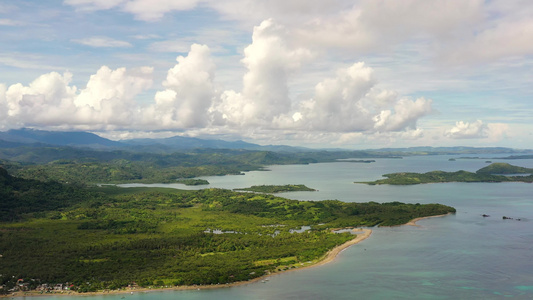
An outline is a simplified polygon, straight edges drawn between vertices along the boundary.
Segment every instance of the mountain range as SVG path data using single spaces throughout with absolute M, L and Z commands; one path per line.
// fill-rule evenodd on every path
M 74 131 L 70 132 L 62 131 L 49 131 L 24 128 L 9 130 L 5 132 L 0 132 L 0 148 L 10 148 L 24 146 L 63 146 L 80 147 L 107 150 L 127 150 L 147 152 L 168 152 L 195 149 L 238 149 L 251 150 L 282 151 L 289 152 L 310 151 L 310 149 L 300 147 L 282 146 L 272 145 L 266 146 L 245 142 L 241 140 L 235 141 L 228 141 L 217 139 L 203 139 L 191 137 L 177 136 L 166 138 L 153 138 L 131 139 L 115 141 L 101 137 L 93 133 L 80 131 Z
M 243 141 L 228 141 L 217 139 L 204 139 L 191 137 L 177 136 L 166 138 L 145 138 L 114 141 L 89 132 L 77 131 L 51 131 L 23 128 L 0 132 L 0 148 L 32 147 L 55 146 L 66 146 L 80 148 L 87 148 L 103 150 L 125 150 L 139 152 L 153 152 L 166 153 L 196 149 L 234 149 L 285 152 L 296 152 L 319 151 L 351 151 L 344 149 L 315 149 L 278 145 L 260 145 Z M 485 153 L 533 153 L 533 151 L 499 147 L 488 147 L 482 148 L 457 146 L 459 147 L 420 147 L 398 148 L 387 148 L 368 150 L 380 152 L 414 154 L 452 154 Z

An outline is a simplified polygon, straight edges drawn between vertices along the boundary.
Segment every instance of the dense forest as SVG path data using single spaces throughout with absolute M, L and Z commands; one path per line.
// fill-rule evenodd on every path
M 453 208 L 438 204 L 364 203 L 348 203 L 331 200 L 312 202 L 290 200 L 266 194 L 242 193 L 218 189 L 206 189 L 198 191 L 186 191 L 170 189 L 122 188 L 111 186 L 98 187 L 16 178 L 0 168 L 0 192 L 2 211 L 0 226 L 0 268 L 2 291 L 7 291 L 16 284 L 16 278 L 32 283 L 33 287 L 41 283 L 70 283 L 73 290 L 81 292 L 120 288 L 134 283 L 140 286 L 167 286 L 205 284 L 221 284 L 247 280 L 270 273 L 309 264 L 321 258 L 329 250 L 353 238 L 349 233 L 332 233 L 331 228 L 354 226 L 396 225 L 405 223 L 413 218 L 455 212 Z M 290 231 L 305 225 L 311 226 L 310 230 L 300 233 Z

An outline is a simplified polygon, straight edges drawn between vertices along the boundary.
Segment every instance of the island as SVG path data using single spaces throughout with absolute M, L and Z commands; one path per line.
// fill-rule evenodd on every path
M 278 193 L 282 192 L 303 191 L 317 191 L 302 184 L 288 184 L 286 185 L 256 185 L 246 188 L 238 188 L 233 190 L 238 191 L 248 191 L 260 193 Z
M 390 185 L 408 185 L 430 183 L 463 182 L 525 182 L 529 183 L 533 182 L 533 169 L 516 166 L 505 163 L 493 163 L 490 165 L 480 169 L 474 173 L 462 170 L 455 172 L 433 171 L 425 173 L 418 173 L 406 172 L 387 174 L 383 175 L 386 179 L 381 179 L 369 182 L 355 182 L 358 183 L 363 183 L 371 185 L 389 184 Z M 504 176 L 508 174 L 528 174 L 530 175 L 508 176 Z
M 371 202 L 359 203 L 333 200 L 315 201 L 300 201 L 287 199 L 268 194 L 245 193 L 221 189 L 207 189 L 191 191 L 162 188 L 124 188 L 108 185 L 97 187 L 21 178 L 10 175 L 5 169 L 0 168 L 0 290 L 2 294 L 17 292 L 43 293 L 57 291 L 75 293 L 114 291 L 132 289 L 173 287 L 184 288 L 224 287 L 239 282 L 248 282 L 274 273 L 311 266 L 323 261 L 333 252 L 369 234 L 334 233 L 332 229 L 355 227 L 389 226 L 404 224 L 416 218 L 440 215 L 456 212 L 453 207 L 437 204 L 407 204 L 398 202 L 382 203 Z M 310 226 L 309 230 L 302 232 L 292 230 Z
M 176 183 L 184 184 L 188 186 L 207 185 L 209 185 L 209 181 L 208 181 L 204 179 L 178 179 L 177 178 Z

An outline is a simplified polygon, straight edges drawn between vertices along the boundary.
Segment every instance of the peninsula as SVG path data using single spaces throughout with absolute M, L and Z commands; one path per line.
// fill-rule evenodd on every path
M 248 191 L 262 193 L 278 193 L 282 192 L 303 191 L 317 191 L 302 184 L 288 184 L 286 185 L 255 185 L 247 188 L 243 188 L 233 189 L 236 191 Z

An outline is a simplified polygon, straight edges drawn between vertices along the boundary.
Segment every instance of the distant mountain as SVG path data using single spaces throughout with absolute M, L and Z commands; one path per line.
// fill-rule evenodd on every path
M 109 150 L 114 149 L 128 150 L 138 152 L 151 152 L 168 153 L 179 151 L 197 149 L 236 149 L 287 152 L 291 152 L 312 151 L 302 147 L 280 146 L 274 145 L 266 146 L 240 141 L 226 141 L 218 139 L 204 139 L 189 137 L 177 136 L 166 138 L 155 138 L 133 139 L 117 141 L 113 141 L 88 132 L 74 131 L 75 132 L 57 131 L 48 131 L 23 128 L 0 133 L 0 148 L 13 148 L 23 146 L 39 147 L 48 145 L 92 148 Z
M 150 138 L 137 139 L 121 140 L 120 142 L 127 145 L 134 146 L 138 149 L 143 149 L 148 152 L 157 151 L 167 152 L 174 150 L 201 149 L 232 149 L 255 150 L 265 151 L 286 152 L 316 151 L 313 149 L 280 145 L 268 145 L 264 146 L 252 143 L 245 142 L 241 140 L 235 141 L 226 141 L 218 139 L 206 139 L 178 136 L 173 136 L 175 137 L 150 139 Z
M 208 149 L 251 150 L 281 152 L 289 153 L 310 152 L 350 152 L 354 150 L 340 149 L 316 149 L 278 145 L 268 145 L 264 146 L 239 140 L 235 141 L 228 141 L 217 139 L 204 139 L 191 137 L 177 136 L 166 138 L 149 138 L 114 141 L 104 138 L 92 133 L 79 131 L 68 132 L 64 131 L 48 131 L 23 128 L 0 133 L 0 148 L 15 148 L 23 146 L 38 147 L 51 146 L 67 146 L 81 148 L 90 148 L 104 150 L 124 150 L 136 152 L 157 153 L 171 153 L 179 151 L 198 149 Z M 496 147 L 458 147 L 420 147 L 398 148 L 387 148 L 363 150 L 363 152 L 386 154 L 395 156 L 410 155 L 466 154 L 485 154 L 498 153 L 521 154 L 532 154 L 533 150 Z
M 467 147 L 463 146 L 447 147 L 437 147 L 424 146 L 420 147 L 396 148 L 385 148 L 370 150 L 368 151 L 385 152 L 393 153 L 396 152 L 400 152 L 408 154 L 410 153 L 415 154 L 431 154 L 435 155 L 440 154 L 487 154 L 510 153 L 532 153 L 533 150 L 527 149 L 517 149 L 501 147 Z
M 175 137 L 150 139 L 150 138 L 137 139 L 121 140 L 121 143 L 128 145 L 146 146 L 153 145 L 160 145 L 165 146 L 171 149 L 179 150 L 200 148 L 223 149 L 245 149 L 260 148 L 260 145 L 249 143 L 242 141 L 230 141 L 193 138 L 194 137 L 173 136 Z
M 23 128 L 23 129 L 10 130 L 6 132 L 0 132 L 0 140 L 14 144 L 43 144 L 65 146 L 82 146 L 96 148 L 121 147 L 122 144 L 99 136 L 95 134 L 87 132 L 75 132 L 53 131 L 47 131 Z

